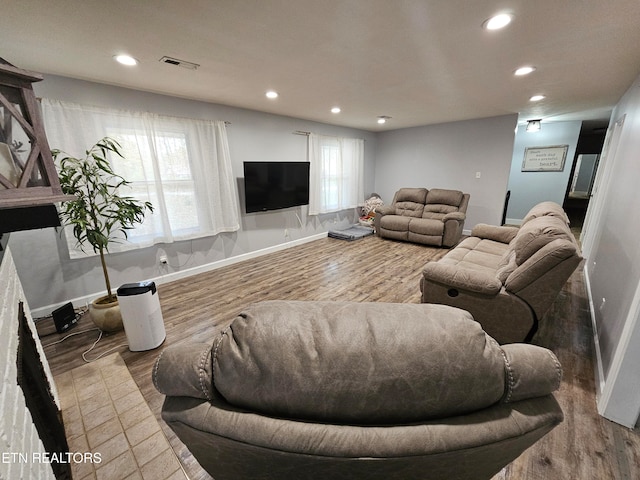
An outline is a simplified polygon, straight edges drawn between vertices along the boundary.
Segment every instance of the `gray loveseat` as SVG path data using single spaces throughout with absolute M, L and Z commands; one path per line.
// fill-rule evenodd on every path
M 325 302 L 270 301 L 250 305 L 231 322 L 213 329 L 211 342 L 178 344 L 164 349 L 153 370 L 154 385 L 166 396 L 161 415 L 208 473 L 217 480 L 278 479 L 385 479 L 489 479 L 562 421 L 563 413 L 552 394 L 559 386 L 562 369 L 552 351 L 525 343 L 499 347 L 465 311 L 441 305 Z
M 391 205 L 383 206 L 376 209 L 374 221 L 376 232 L 380 237 L 435 246 L 451 247 L 457 243 L 461 238 L 470 195 L 456 190 L 416 188 L 400 188 L 395 194 Z
M 582 260 L 579 247 L 569 227 L 567 215 L 557 203 L 543 202 L 533 207 L 524 218 L 520 227 L 478 225 L 472 230 L 471 235 L 440 259 L 425 265 L 420 285 L 422 292 L 422 302 L 451 305 L 469 311 L 486 332 L 501 343 L 529 341 L 537 330 L 538 324 L 553 303 L 563 286 Z

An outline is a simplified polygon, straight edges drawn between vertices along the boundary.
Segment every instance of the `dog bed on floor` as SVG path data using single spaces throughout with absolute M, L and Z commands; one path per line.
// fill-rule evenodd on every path
M 373 229 L 368 227 L 358 225 L 354 225 L 344 230 L 329 230 L 328 235 L 329 237 L 339 239 L 346 240 L 350 241 L 366 237 L 366 236 L 373 235 L 374 231 Z

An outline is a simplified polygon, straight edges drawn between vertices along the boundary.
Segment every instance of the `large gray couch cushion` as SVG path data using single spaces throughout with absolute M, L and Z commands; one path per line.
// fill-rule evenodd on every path
M 384 224 L 385 228 L 392 231 L 407 232 L 409 228 L 409 222 L 416 218 L 408 215 L 386 215 L 384 218 Z
M 427 194 L 427 190 L 423 188 L 403 188 L 398 191 L 395 197 L 395 215 L 406 217 L 421 218 L 423 214 L 424 204 Z M 405 223 L 405 229 L 407 226 Z
M 568 225 L 569 223 L 569 219 L 566 213 L 560 205 L 551 201 L 545 201 L 539 203 L 531 208 L 522 221 L 521 227 L 533 219 L 543 217 L 555 217 L 559 219 L 564 223 Z
M 426 202 L 428 191 L 426 188 L 401 188 L 396 192 L 395 199 L 394 203 L 399 202 L 410 202 L 422 204 Z
M 530 219 L 526 224 L 522 225 L 518 233 L 513 242 L 513 248 L 515 253 L 517 265 L 520 265 L 543 247 L 556 239 L 562 239 L 572 243 L 573 239 L 572 234 L 564 221 L 552 215 Z
M 397 315 L 398 304 L 376 304 L 374 310 L 370 304 L 331 302 L 299 302 L 269 301 L 249 306 L 213 343 L 213 373 L 215 387 L 230 404 L 272 415 L 321 421 L 361 424 L 384 424 L 415 421 L 460 414 L 487 407 L 499 401 L 505 393 L 505 366 L 503 354 L 497 343 L 487 336 L 466 311 L 438 305 L 401 305 L 402 328 L 387 319 Z
M 429 235 L 442 237 L 444 229 L 444 224 L 442 221 L 436 220 L 429 218 L 415 218 L 410 220 L 409 232 L 412 233 L 422 235 Z
M 434 188 L 428 191 L 426 199 L 426 204 L 424 205 L 423 218 L 442 220 L 446 214 L 460 211 L 458 210 L 463 198 L 463 192 L 455 190 L 441 189 Z

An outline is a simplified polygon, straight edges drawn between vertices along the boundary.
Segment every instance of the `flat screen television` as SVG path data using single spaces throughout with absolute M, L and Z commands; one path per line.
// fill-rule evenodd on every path
M 309 204 L 309 174 L 310 166 L 309 162 L 244 162 L 244 182 L 245 204 L 246 213 L 260 212 L 286 208 Z

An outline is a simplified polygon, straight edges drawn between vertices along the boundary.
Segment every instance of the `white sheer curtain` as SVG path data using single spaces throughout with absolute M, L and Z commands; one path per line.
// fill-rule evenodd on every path
M 121 143 L 124 160 L 114 155 L 109 158 L 115 171 L 132 183 L 129 194 L 143 201 L 151 201 L 155 212 L 146 214 L 144 223 L 129 233 L 128 240 L 110 246 L 110 251 L 121 251 L 155 244 L 215 235 L 222 232 L 239 230 L 239 218 L 236 189 L 233 176 L 225 125 L 222 121 L 208 121 L 156 115 L 144 112 L 123 111 L 43 99 L 41 103 L 47 137 L 51 148 L 61 150 L 73 156 L 84 156 L 87 149 L 106 135 Z M 72 235 L 67 235 L 71 257 L 85 255 L 77 249 Z
M 310 191 L 309 214 L 314 215 L 342 210 L 357 207 L 364 199 L 363 175 L 364 161 L 364 139 L 358 139 L 318 135 L 311 133 L 308 137 L 308 146 L 310 166 Z

